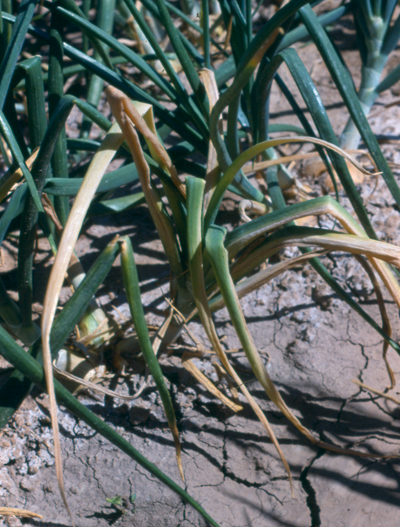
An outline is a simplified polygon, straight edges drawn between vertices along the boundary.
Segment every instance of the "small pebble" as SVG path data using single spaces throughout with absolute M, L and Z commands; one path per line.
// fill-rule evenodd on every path
M 21 479 L 20 484 L 21 489 L 22 489 L 29 492 L 34 490 L 37 486 L 38 482 L 37 478 L 30 476 L 26 475 L 28 476 L 25 476 Z

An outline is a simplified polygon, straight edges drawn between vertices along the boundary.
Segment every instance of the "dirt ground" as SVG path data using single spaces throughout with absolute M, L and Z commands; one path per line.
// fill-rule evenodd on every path
M 230 355 L 237 371 L 266 414 L 288 460 L 293 475 L 294 495 L 292 499 L 287 475 L 273 445 L 243 397 L 238 395 L 244 410 L 234 415 L 194 380 L 181 364 L 179 353 L 160 359 L 175 405 L 181 436 L 186 489 L 222 527 L 381 527 L 398 524 L 400 492 L 400 461 L 396 458 L 380 460 L 334 454 L 312 446 L 269 401 L 252 374 L 242 351 Z M 400 411 L 398 405 L 360 389 L 353 378 L 383 391 L 389 382 L 382 358 L 382 338 L 333 294 L 308 264 L 286 273 L 243 299 L 243 308 L 251 333 L 272 377 L 289 408 L 318 439 L 371 454 L 400 454 Z M 67 496 L 78 526 L 197 527 L 207 525 L 200 515 L 146 471 L 61 407 L 60 418 Z M 71 524 L 57 490 L 47 396 L 35 390 L 0 435 L 0 506 L 19 507 L 43 514 L 43 522 L 10 518 L 8 525 L 66 526 Z M 86 270 L 116 232 L 132 236 L 149 323 L 160 323 L 169 272 L 145 206 L 113 219 L 89 221 L 77 251 Z M 173 443 L 157 392 L 151 384 L 138 399 L 128 402 L 101 396 L 80 395 L 80 399 L 174 480 L 180 482 Z M 382 180 L 374 193 L 375 178 L 368 178 L 361 189 L 379 238 L 400 245 L 400 217 Z M 324 258 L 324 263 L 341 284 L 359 300 L 363 308 L 380 323 L 379 312 L 370 282 L 354 259 L 339 253 Z M 308 65 L 338 133 L 345 123 L 346 113 L 315 47 L 300 45 L 299 55 Z M 393 141 L 383 147 L 388 161 L 400 163 L 398 148 L 400 138 L 399 107 L 385 110 L 383 105 L 398 98 L 396 87 L 381 97 L 376 107 L 383 110 L 370 120 L 377 137 Z M 100 302 L 117 317 L 129 316 L 119 266 L 114 266 L 98 297 Z M 341 23 L 334 35 L 357 82 L 358 60 L 348 22 Z M 216 327 L 228 350 L 240 348 L 226 310 L 215 314 Z M 271 116 L 275 122 L 296 122 L 282 96 L 275 90 Z M 134 393 L 142 382 L 141 367 L 130 379 L 115 378 L 109 387 L 121 393 Z M 136 494 L 135 507 L 125 513 L 106 501 L 118 495 L 127 497 Z M 214 383 L 219 381 L 210 356 L 193 361 Z M 393 325 L 393 340 L 400 340 L 397 308 L 388 300 L 387 306 Z M 388 354 L 395 374 L 400 373 L 400 358 L 391 349 Z M 208 347 L 205 336 L 199 324 L 191 323 L 192 332 Z M 230 207 L 223 218 L 227 222 L 240 222 L 237 212 Z M 5 276 L 11 290 L 16 284 L 16 269 L 10 269 Z M 320 185 L 310 177 L 300 179 L 320 193 Z M 391 67 L 400 61 L 400 49 L 391 58 Z M 296 91 L 287 71 L 281 70 L 283 77 Z M 38 273 L 49 274 L 47 259 Z M 329 218 L 321 217 L 321 226 L 330 226 Z M 225 381 L 218 386 L 230 397 Z M 13 259 L 13 246 L 8 244 L 8 258 Z M 44 291 L 38 291 L 36 300 L 39 306 Z M 295 250 L 287 250 L 286 257 L 295 254 Z M 398 397 L 396 388 L 390 393 Z

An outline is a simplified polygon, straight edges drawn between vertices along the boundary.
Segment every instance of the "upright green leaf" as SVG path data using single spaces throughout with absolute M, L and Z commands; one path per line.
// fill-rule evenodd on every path
M 29 25 L 33 16 L 38 0 L 22 0 L 19 6 L 18 12 L 12 32 L 11 38 L 0 69 L 0 77 L 1 81 L 0 90 L 0 110 L 2 110 L 18 58 L 25 40 Z
M 309 6 L 305 6 L 300 9 L 300 15 L 320 53 L 331 75 L 333 80 L 339 91 L 362 138 L 378 167 L 382 172 L 383 177 L 397 205 L 400 206 L 400 189 L 384 156 L 365 116 L 353 87 L 352 81 L 343 65 L 339 59 L 333 46 L 312 10 Z
M 63 95 L 64 80 L 63 69 L 63 45 L 62 43 L 63 23 L 60 16 L 56 13 L 52 13 L 51 18 L 49 59 L 48 90 L 49 118 L 53 115 L 59 102 Z M 68 163 L 65 127 L 61 132 L 56 144 L 51 162 L 53 176 L 59 178 L 68 178 Z M 63 226 L 66 223 L 69 211 L 69 205 L 68 198 L 64 197 L 56 197 L 54 200 L 54 206 L 57 216 Z

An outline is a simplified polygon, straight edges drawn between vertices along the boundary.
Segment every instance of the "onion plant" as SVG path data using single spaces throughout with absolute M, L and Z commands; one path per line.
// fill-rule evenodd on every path
M 290 477 L 290 469 L 267 418 L 231 364 L 218 337 L 211 313 L 226 306 L 242 347 L 259 383 L 284 416 L 312 443 L 335 452 L 364 456 L 371 455 L 319 441 L 291 412 L 263 366 L 240 305 L 240 298 L 300 262 L 308 261 L 337 294 L 382 336 L 384 359 L 389 345 L 399 353 L 399 345 L 393 341 L 377 275 L 400 309 L 400 288 L 393 269 L 400 266 L 400 248 L 378 240 L 363 202 L 349 172 L 348 163 L 365 170 L 339 146 L 350 147 L 346 140 L 340 144 L 317 89 L 292 44 L 309 34 L 319 50 L 351 116 L 344 136 L 361 136 L 370 155 L 399 206 L 400 190 L 364 115 L 373 101 L 371 90 L 377 93 L 390 82 L 379 83 L 369 71 L 383 63 L 375 57 L 393 50 L 398 23 L 388 27 L 396 2 L 352 2 L 317 18 L 311 0 L 290 0 L 254 34 L 253 16 L 256 9 L 249 0 L 219 0 L 220 23 L 229 39 L 219 40 L 210 23 L 209 2 L 184 2 L 181 9 L 163 0 L 141 0 L 144 7 L 168 38 L 168 52 L 133 0 L 98 0 L 96 21 L 89 20 L 90 1 L 80 6 L 72 0 L 42 1 L 49 14 L 50 27 L 32 23 L 36 0 L 22 0 L 16 15 L 4 1 L 0 29 L 4 52 L 0 69 L 0 143 L 7 170 L 0 183 L 3 208 L 0 217 L 0 242 L 15 228 L 20 232 L 18 260 L 19 302 L 13 302 L 1 280 L 0 315 L 5 326 L 0 328 L 0 352 L 16 369 L 0 390 L 0 425 L 5 425 L 35 382 L 49 391 L 59 486 L 66 507 L 57 419 L 56 398 L 194 506 L 213 525 L 218 525 L 197 502 L 73 396 L 60 382 L 52 378 L 53 361 L 78 322 L 96 348 L 111 338 L 112 328 L 92 300 L 118 255 L 133 324 L 149 370 L 157 385 L 176 448 L 178 466 L 183 477 L 179 435 L 174 409 L 156 353 L 175 341 L 191 319 L 199 318 L 211 344 L 228 376 L 241 390 L 273 441 Z M 145 319 L 132 246 L 129 237 L 117 237 L 106 247 L 89 270 L 76 272 L 74 248 L 87 217 L 124 212 L 145 202 L 148 207 L 170 267 L 169 314 L 152 342 Z M 332 197 L 321 197 L 287 206 L 279 184 L 292 157 L 280 158 L 274 148 L 284 143 L 308 143 L 314 146 L 336 185 L 336 172 L 353 210 L 347 211 Z M 317 256 L 328 251 L 348 252 L 361 262 L 373 284 L 381 311 L 383 325 L 379 325 L 334 279 Z M 324 28 L 352 8 L 357 16 L 356 31 L 365 69 L 362 87 L 358 94 Z M 55 258 L 46 291 L 40 331 L 32 316 L 33 258 L 37 231 L 47 238 Z M 241 210 L 251 207 L 258 217 L 228 231 L 220 225 L 219 210 L 228 190 L 242 197 Z M 275 81 L 299 118 L 300 126 L 269 124 L 269 95 Z M 186 355 L 182 363 L 201 383 L 234 411 L 241 411 L 241 405 L 222 394 Z M 28 35 L 35 37 L 35 52 L 49 44 L 48 72 L 42 75 L 42 58 L 18 59 L 22 48 L 29 49 Z M 284 61 L 311 116 L 309 121 L 278 74 Z M 306 216 L 328 214 L 337 221 L 332 230 L 301 227 L 295 222 Z M 151 48 L 127 46 L 116 38 L 114 22 L 145 39 Z M 74 105 L 84 115 L 79 138 L 68 138 L 64 125 Z M 84 76 L 87 87 L 85 100 L 63 92 L 70 75 Z M 273 265 L 268 261 L 286 246 L 300 247 L 303 255 Z M 66 274 L 74 291 L 61 312 L 55 317 L 59 296 Z M 26 93 L 29 131 L 25 130 L 16 110 L 19 93 Z M 113 124 L 97 109 L 105 82 L 107 100 L 113 116 Z M 266 196 L 249 177 L 256 169 L 262 172 L 269 189 Z M 82 32 L 82 48 L 69 44 L 67 28 L 73 26 Z M 107 172 L 110 163 L 116 155 L 124 162 L 120 168 Z M 134 81 L 123 72 L 127 64 L 139 72 Z M 92 140 L 90 132 L 94 123 L 102 130 L 102 135 Z M 134 181 L 140 182 L 140 192 L 129 193 Z M 113 196 L 119 188 L 126 188 L 123 198 Z M 277 131 L 286 133 L 285 137 L 271 137 Z M 45 113 L 46 96 L 50 113 Z
M 362 60 L 361 73 L 361 82 L 357 95 L 364 113 L 368 115 L 379 94 L 393 86 L 400 78 L 400 66 L 396 67 L 382 79 L 382 75 L 389 56 L 396 47 L 400 38 L 400 14 L 394 19 L 394 14 L 397 3 L 395 0 L 390 0 L 381 2 L 372 0 L 362 1 L 352 1 L 351 6 L 357 38 L 357 46 Z M 350 117 L 341 136 L 341 146 L 346 149 L 353 149 L 358 147 L 360 135 L 351 117 Z

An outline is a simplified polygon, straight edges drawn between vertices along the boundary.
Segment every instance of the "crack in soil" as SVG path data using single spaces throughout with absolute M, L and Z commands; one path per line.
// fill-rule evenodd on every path
M 350 397 L 344 400 L 339 410 L 336 423 L 339 424 L 341 420 L 342 413 L 347 403 L 352 401 L 358 397 L 361 394 L 362 390 L 360 386 L 358 390 L 358 391 Z M 369 362 L 369 359 L 365 352 L 364 346 L 360 344 L 361 353 L 365 360 L 364 366 L 363 367 L 360 371 L 357 377 L 360 382 L 363 382 L 363 373 L 367 370 Z
M 389 417 L 393 417 L 391 412 L 383 408 L 378 401 L 379 397 L 371 395 L 373 394 L 368 393 L 371 402 L 385 414 L 389 416 Z M 365 371 L 367 368 L 369 361 L 369 359 L 365 352 L 364 346 L 361 346 L 362 354 L 365 358 L 366 362 L 365 366 L 362 372 L 360 373 L 359 378 L 360 382 L 363 382 L 362 375 L 363 371 Z M 362 392 L 362 388 L 360 387 L 358 395 Z
M 309 508 L 311 520 L 311 527 L 321 527 L 321 520 L 320 516 L 321 510 L 317 502 L 316 492 L 308 478 L 308 474 L 314 462 L 325 454 L 325 450 L 320 449 L 310 462 L 302 471 L 299 479 L 301 483 L 303 489 L 307 496 L 306 501 L 307 507 Z
M 283 506 L 283 502 L 275 495 L 264 488 L 264 487 L 270 483 L 269 481 L 264 482 L 260 483 L 251 483 L 245 479 L 239 477 L 234 474 L 228 469 L 227 465 L 228 459 L 228 455 L 226 443 L 227 439 L 227 425 L 225 425 L 225 429 L 223 439 L 223 461 L 221 469 L 222 473 L 224 477 L 224 482 L 226 478 L 227 478 L 235 482 L 248 488 L 259 489 L 266 493 L 269 496 L 275 499 L 279 504 Z

